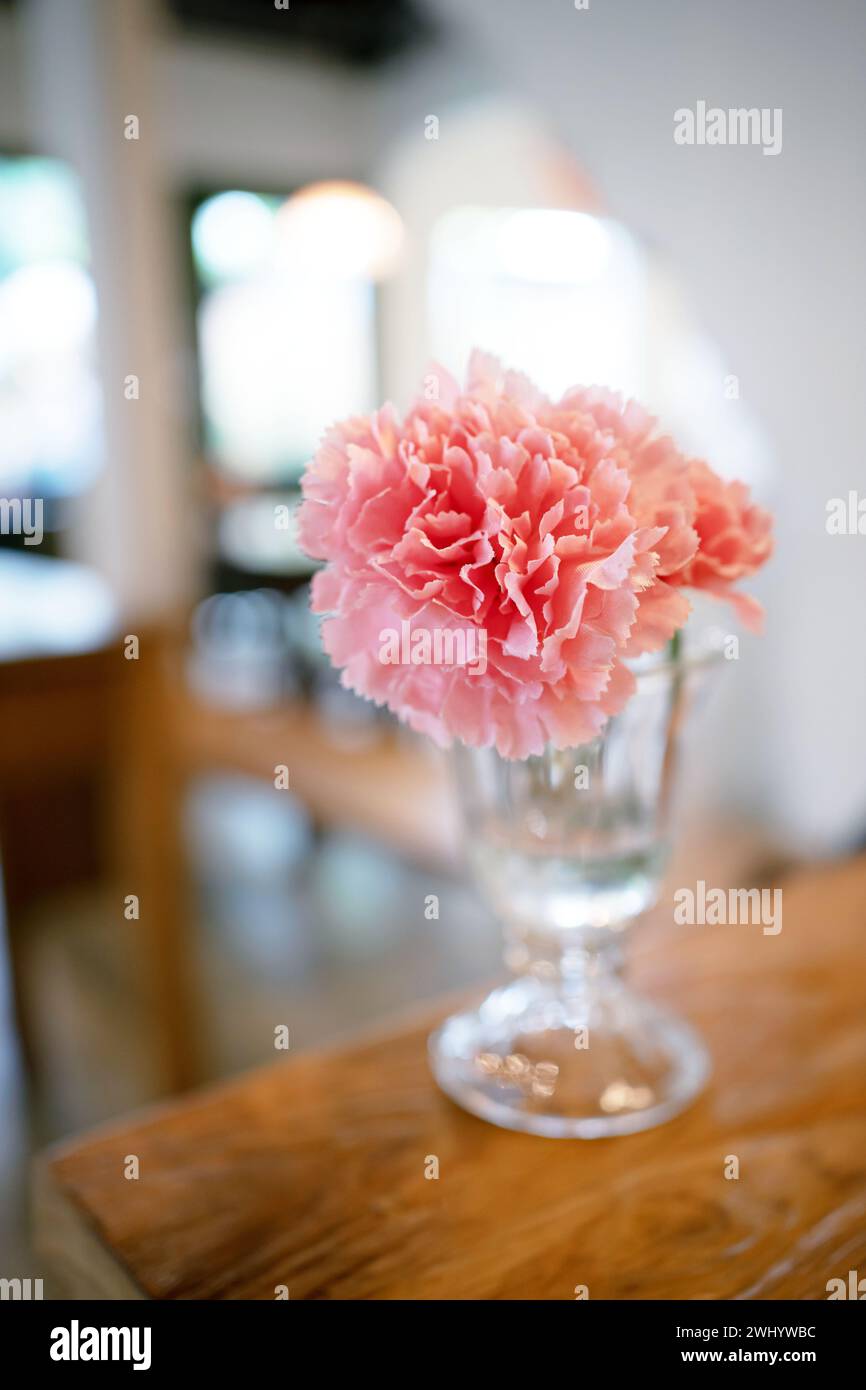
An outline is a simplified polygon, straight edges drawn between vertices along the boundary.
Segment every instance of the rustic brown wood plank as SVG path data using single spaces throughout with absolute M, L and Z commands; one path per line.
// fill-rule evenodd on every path
M 56 1184 L 47 1164 L 40 1162 L 35 1165 L 33 1184 L 33 1202 L 38 1215 L 43 1253 L 51 1268 L 48 1284 L 48 1297 L 90 1298 L 131 1301 L 142 1300 L 145 1296 L 101 1240 L 82 1210 L 68 1201 L 65 1194 Z
M 607 1142 L 550 1141 L 497 1130 L 461 1113 L 437 1092 L 426 1069 L 425 1036 L 441 1010 L 384 1034 L 274 1066 L 73 1144 L 48 1158 L 53 1216 L 37 1208 L 38 1226 L 57 1221 L 57 1203 L 67 1203 L 118 1266 L 119 1278 L 153 1298 L 274 1299 L 276 1285 L 287 1285 L 292 1299 L 570 1299 L 582 1283 L 593 1298 L 825 1298 L 827 1280 L 866 1266 L 866 859 L 804 873 L 784 885 L 784 930 L 774 938 L 748 926 L 679 928 L 658 922 L 643 933 L 636 970 L 647 988 L 678 1007 L 702 1029 L 716 1066 L 710 1090 L 689 1112 L 659 1130 Z M 122 1164 L 131 1153 L 140 1160 L 140 1180 L 126 1181 Z M 740 1179 L 724 1178 L 726 1155 L 739 1157 Z M 439 1180 L 423 1177 L 428 1154 L 439 1157 Z

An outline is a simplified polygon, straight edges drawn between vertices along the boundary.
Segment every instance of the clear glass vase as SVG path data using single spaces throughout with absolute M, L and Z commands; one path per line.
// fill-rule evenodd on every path
M 711 660 L 706 655 L 648 666 L 639 672 L 637 693 L 597 740 L 578 749 L 554 750 L 518 762 L 504 760 L 494 751 L 458 747 L 455 755 L 468 851 L 477 883 L 505 929 L 505 961 L 515 978 L 473 1008 L 449 1018 L 429 1041 L 432 1069 L 441 1088 L 464 1108 L 497 1125 L 551 1137 L 598 1138 L 634 1132 L 662 1123 L 684 1108 L 703 1087 L 709 1071 L 707 1053 L 693 1029 L 632 990 L 623 974 L 623 949 L 629 928 L 657 899 L 668 854 L 667 838 L 676 752 L 682 723 Z

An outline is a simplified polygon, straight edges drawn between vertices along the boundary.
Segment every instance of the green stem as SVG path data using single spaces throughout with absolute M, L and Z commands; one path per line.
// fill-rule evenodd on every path
M 666 820 L 669 811 L 675 771 L 679 731 L 682 719 L 683 693 L 685 678 L 683 655 L 682 629 L 678 629 L 671 638 L 668 647 L 669 659 L 674 668 L 671 680 L 666 736 L 666 743 L 663 762 L 660 807 L 662 823 Z

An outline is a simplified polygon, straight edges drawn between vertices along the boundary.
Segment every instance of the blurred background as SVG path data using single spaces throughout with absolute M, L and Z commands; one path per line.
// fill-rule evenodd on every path
M 744 638 L 706 713 L 682 798 L 689 815 L 677 848 L 679 880 L 765 873 L 774 864 L 847 852 L 866 837 L 864 538 L 826 532 L 827 504 L 863 483 L 864 161 L 866 9 L 855 0 L 725 1 L 521 0 L 290 0 L 2 0 L 0 26 L 0 821 L 5 937 L 0 1055 L 0 1237 L 5 1265 L 27 1275 L 25 1173 L 30 1148 L 199 1081 L 274 1057 L 274 1024 L 287 1023 L 294 1050 L 342 1035 L 417 1001 L 495 974 L 498 933 L 462 876 L 447 769 L 432 750 L 338 686 L 307 608 L 311 565 L 294 544 L 293 517 L 301 471 L 325 425 L 390 398 L 405 407 L 432 356 L 460 375 L 473 344 L 497 352 L 554 393 L 579 380 L 600 381 L 644 398 L 685 446 L 748 483 L 777 516 L 778 554 L 753 587 L 769 611 L 765 638 Z M 783 110 L 783 148 L 677 146 L 673 111 L 697 103 Z

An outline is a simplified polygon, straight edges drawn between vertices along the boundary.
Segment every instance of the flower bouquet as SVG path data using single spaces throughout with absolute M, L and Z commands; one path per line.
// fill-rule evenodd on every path
M 370 417 L 349 419 L 329 430 L 305 474 L 298 529 L 302 546 L 325 565 L 313 580 L 313 608 L 324 615 L 323 642 L 346 687 L 388 708 L 413 729 L 454 750 L 477 880 L 503 921 L 513 979 L 474 1008 L 447 1020 L 431 1041 L 432 1067 L 442 1087 L 468 1109 L 502 1125 L 550 1135 L 593 1137 L 644 1128 L 676 1113 L 702 1086 L 708 1062 L 693 1031 L 633 992 L 622 977 L 622 933 L 657 895 L 664 859 L 669 790 L 677 732 L 703 663 L 690 658 L 679 640 L 694 589 L 728 601 L 746 628 L 759 627 L 761 607 L 733 586 L 761 566 L 771 552 L 771 519 L 740 483 L 723 481 L 706 463 L 685 457 L 642 407 L 600 387 L 574 387 L 556 402 L 488 355 L 474 353 L 464 391 L 442 368 L 428 374 L 423 395 L 402 419 L 388 404 Z

